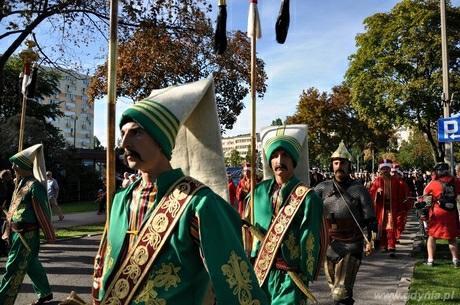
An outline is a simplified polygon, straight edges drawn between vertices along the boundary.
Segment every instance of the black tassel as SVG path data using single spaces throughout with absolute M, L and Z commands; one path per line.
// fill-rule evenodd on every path
M 214 39 L 214 52 L 220 55 L 223 54 L 227 47 L 226 25 L 227 19 L 227 14 L 226 5 L 219 5 L 219 12 L 217 18 L 217 22 L 215 34 Z
M 29 85 L 27 87 L 27 98 L 29 99 L 33 99 L 35 95 L 36 85 L 37 81 L 37 77 L 38 67 L 34 65 L 32 69 L 31 81 Z
M 278 43 L 283 44 L 286 40 L 287 35 L 289 27 L 290 19 L 289 4 L 289 0 L 282 0 L 280 9 L 278 17 L 275 25 L 276 35 L 276 39 Z

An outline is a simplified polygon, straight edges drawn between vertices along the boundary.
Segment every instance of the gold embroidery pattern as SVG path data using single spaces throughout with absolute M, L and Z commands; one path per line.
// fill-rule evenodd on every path
M 169 195 L 165 196 L 153 212 L 151 218 L 141 231 L 135 244 L 129 251 L 122 263 L 112 282 L 107 289 L 105 299 L 100 303 L 103 305 L 113 305 L 128 304 L 143 279 L 149 272 L 149 268 L 153 263 L 166 240 L 174 228 L 180 216 L 185 209 L 193 194 L 203 186 L 201 183 L 189 177 L 183 179 L 169 191 Z M 171 286 L 176 286 L 180 279 L 177 275 L 179 268 L 163 264 L 154 283 L 154 288 L 159 285 L 167 290 Z M 159 300 L 153 304 L 163 305 Z M 173 208 L 177 202 L 179 209 Z M 169 204 L 172 200 L 176 203 Z
M 291 231 L 287 239 L 286 241 L 285 239 L 285 244 L 289 251 L 290 258 L 294 260 L 300 257 L 300 248 L 298 244 L 297 240 L 293 232 Z
M 259 251 L 254 267 L 254 270 L 260 286 L 263 284 L 273 263 L 276 253 L 280 246 L 284 236 L 297 211 L 298 211 L 305 196 L 309 190 L 306 186 L 299 184 L 293 188 L 293 192 L 288 196 L 289 200 L 287 204 L 282 208 L 271 225 Z
M 259 305 L 261 301 L 257 300 L 253 300 L 251 291 L 252 287 L 250 277 L 249 267 L 247 263 L 238 256 L 232 251 L 229 258 L 228 262 L 221 267 L 222 272 L 226 276 L 227 280 L 226 280 L 229 285 L 232 290 L 233 288 L 233 294 L 238 296 L 239 304 L 244 305 Z
M 171 263 L 167 264 L 163 263 L 160 269 L 154 273 L 154 276 L 147 281 L 136 298 L 135 297 L 135 302 L 139 303 L 144 302 L 145 304 L 160 305 L 166 305 L 166 300 L 162 299 L 158 297 L 158 293 L 154 288 L 162 288 L 167 291 L 171 286 L 176 287 L 181 281 L 179 274 L 181 267 L 176 267 Z
M 103 270 L 105 271 L 110 270 L 113 266 L 114 259 L 113 259 L 111 255 L 112 249 L 111 243 L 107 243 L 106 253 L 105 255 L 104 262 L 104 266 Z
M 308 274 L 313 274 L 315 259 L 313 255 L 313 251 L 315 240 L 315 236 L 314 238 L 313 234 L 309 234 L 306 245 L 307 251 L 307 260 L 306 262 L 307 266 L 306 266 Z

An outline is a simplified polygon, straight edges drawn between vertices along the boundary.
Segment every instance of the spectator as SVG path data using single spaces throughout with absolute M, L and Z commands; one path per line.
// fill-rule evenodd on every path
M 460 236 L 460 229 L 458 217 L 458 212 L 456 206 L 456 197 L 460 192 L 460 182 L 449 174 L 449 165 L 446 163 L 439 163 L 434 167 L 433 174 L 433 180 L 425 187 L 424 196 L 431 196 L 431 203 L 428 216 L 428 230 L 427 251 L 428 255 L 427 266 L 433 266 L 436 247 L 436 239 L 441 239 L 448 240 L 450 250 L 452 257 L 452 261 L 455 268 L 460 267 L 460 263 L 458 259 L 458 253 L 456 237 Z M 453 186 L 452 192 L 445 191 L 452 187 Z
M 46 174 L 47 178 L 47 187 L 48 199 L 50 204 L 53 211 L 57 213 L 60 221 L 64 220 L 64 216 L 62 211 L 58 204 L 57 200 L 59 193 L 59 186 L 57 181 L 52 177 L 52 172 L 47 170 Z

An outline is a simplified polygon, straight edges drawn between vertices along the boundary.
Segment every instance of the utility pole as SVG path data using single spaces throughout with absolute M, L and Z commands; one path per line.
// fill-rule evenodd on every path
M 446 7 L 445 0 L 440 0 L 440 7 L 441 29 L 442 60 L 443 91 L 442 95 L 443 109 L 443 114 L 444 118 L 450 117 L 450 105 L 449 82 L 448 59 L 447 43 L 446 24 Z M 445 142 L 445 162 L 449 164 L 451 172 L 451 174 L 455 176 L 454 169 L 455 165 L 454 163 L 453 146 L 453 142 Z

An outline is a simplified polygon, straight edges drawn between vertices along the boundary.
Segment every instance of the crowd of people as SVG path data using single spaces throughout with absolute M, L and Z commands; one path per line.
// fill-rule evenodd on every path
M 261 130 L 263 177 L 251 191 L 251 165 L 245 164 L 238 186 L 226 175 L 215 103 L 213 79 L 206 79 L 198 82 L 153 91 L 149 97 L 130 106 L 122 113 L 119 126 L 125 162 L 137 175 L 126 175 L 111 204 L 110 213 L 95 259 L 92 289 L 92 304 L 217 304 L 264 305 L 305 304 L 316 301 L 314 294 L 309 288 L 309 283 L 317 278 L 320 268 L 324 269 L 334 304 L 354 304 L 353 289 L 362 258 L 378 249 L 397 259 L 397 245 L 405 226 L 408 213 L 416 203 L 422 223 L 426 223 L 428 266 L 435 265 L 436 239 L 448 239 L 454 268 L 459 266 L 456 239 L 460 234 L 459 218 L 456 200 L 460 190 L 460 179 L 450 176 L 448 164 L 436 164 L 428 184 L 417 175 L 406 176 L 393 160 L 381 160 L 376 177 L 353 175 L 351 156 L 342 140 L 330 158 L 330 177 L 323 177 L 318 169 L 313 169 L 309 178 L 307 125 L 269 126 Z M 52 289 L 39 259 L 39 229 L 49 243 L 55 240 L 51 216 L 53 207 L 61 221 L 64 217 L 57 204 L 58 187 L 44 163 L 43 145 L 36 144 L 10 157 L 15 177 L 14 183 L 10 172 L 2 172 L 1 204 L 5 213 L 2 239 L 9 243 L 9 251 L 3 276 L 0 281 L 0 304 L 13 305 L 25 275 L 29 275 L 38 298 L 32 305 L 44 305 L 53 299 Z M 104 190 L 100 191 L 97 201 L 101 202 L 99 213 L 103 213 Z

